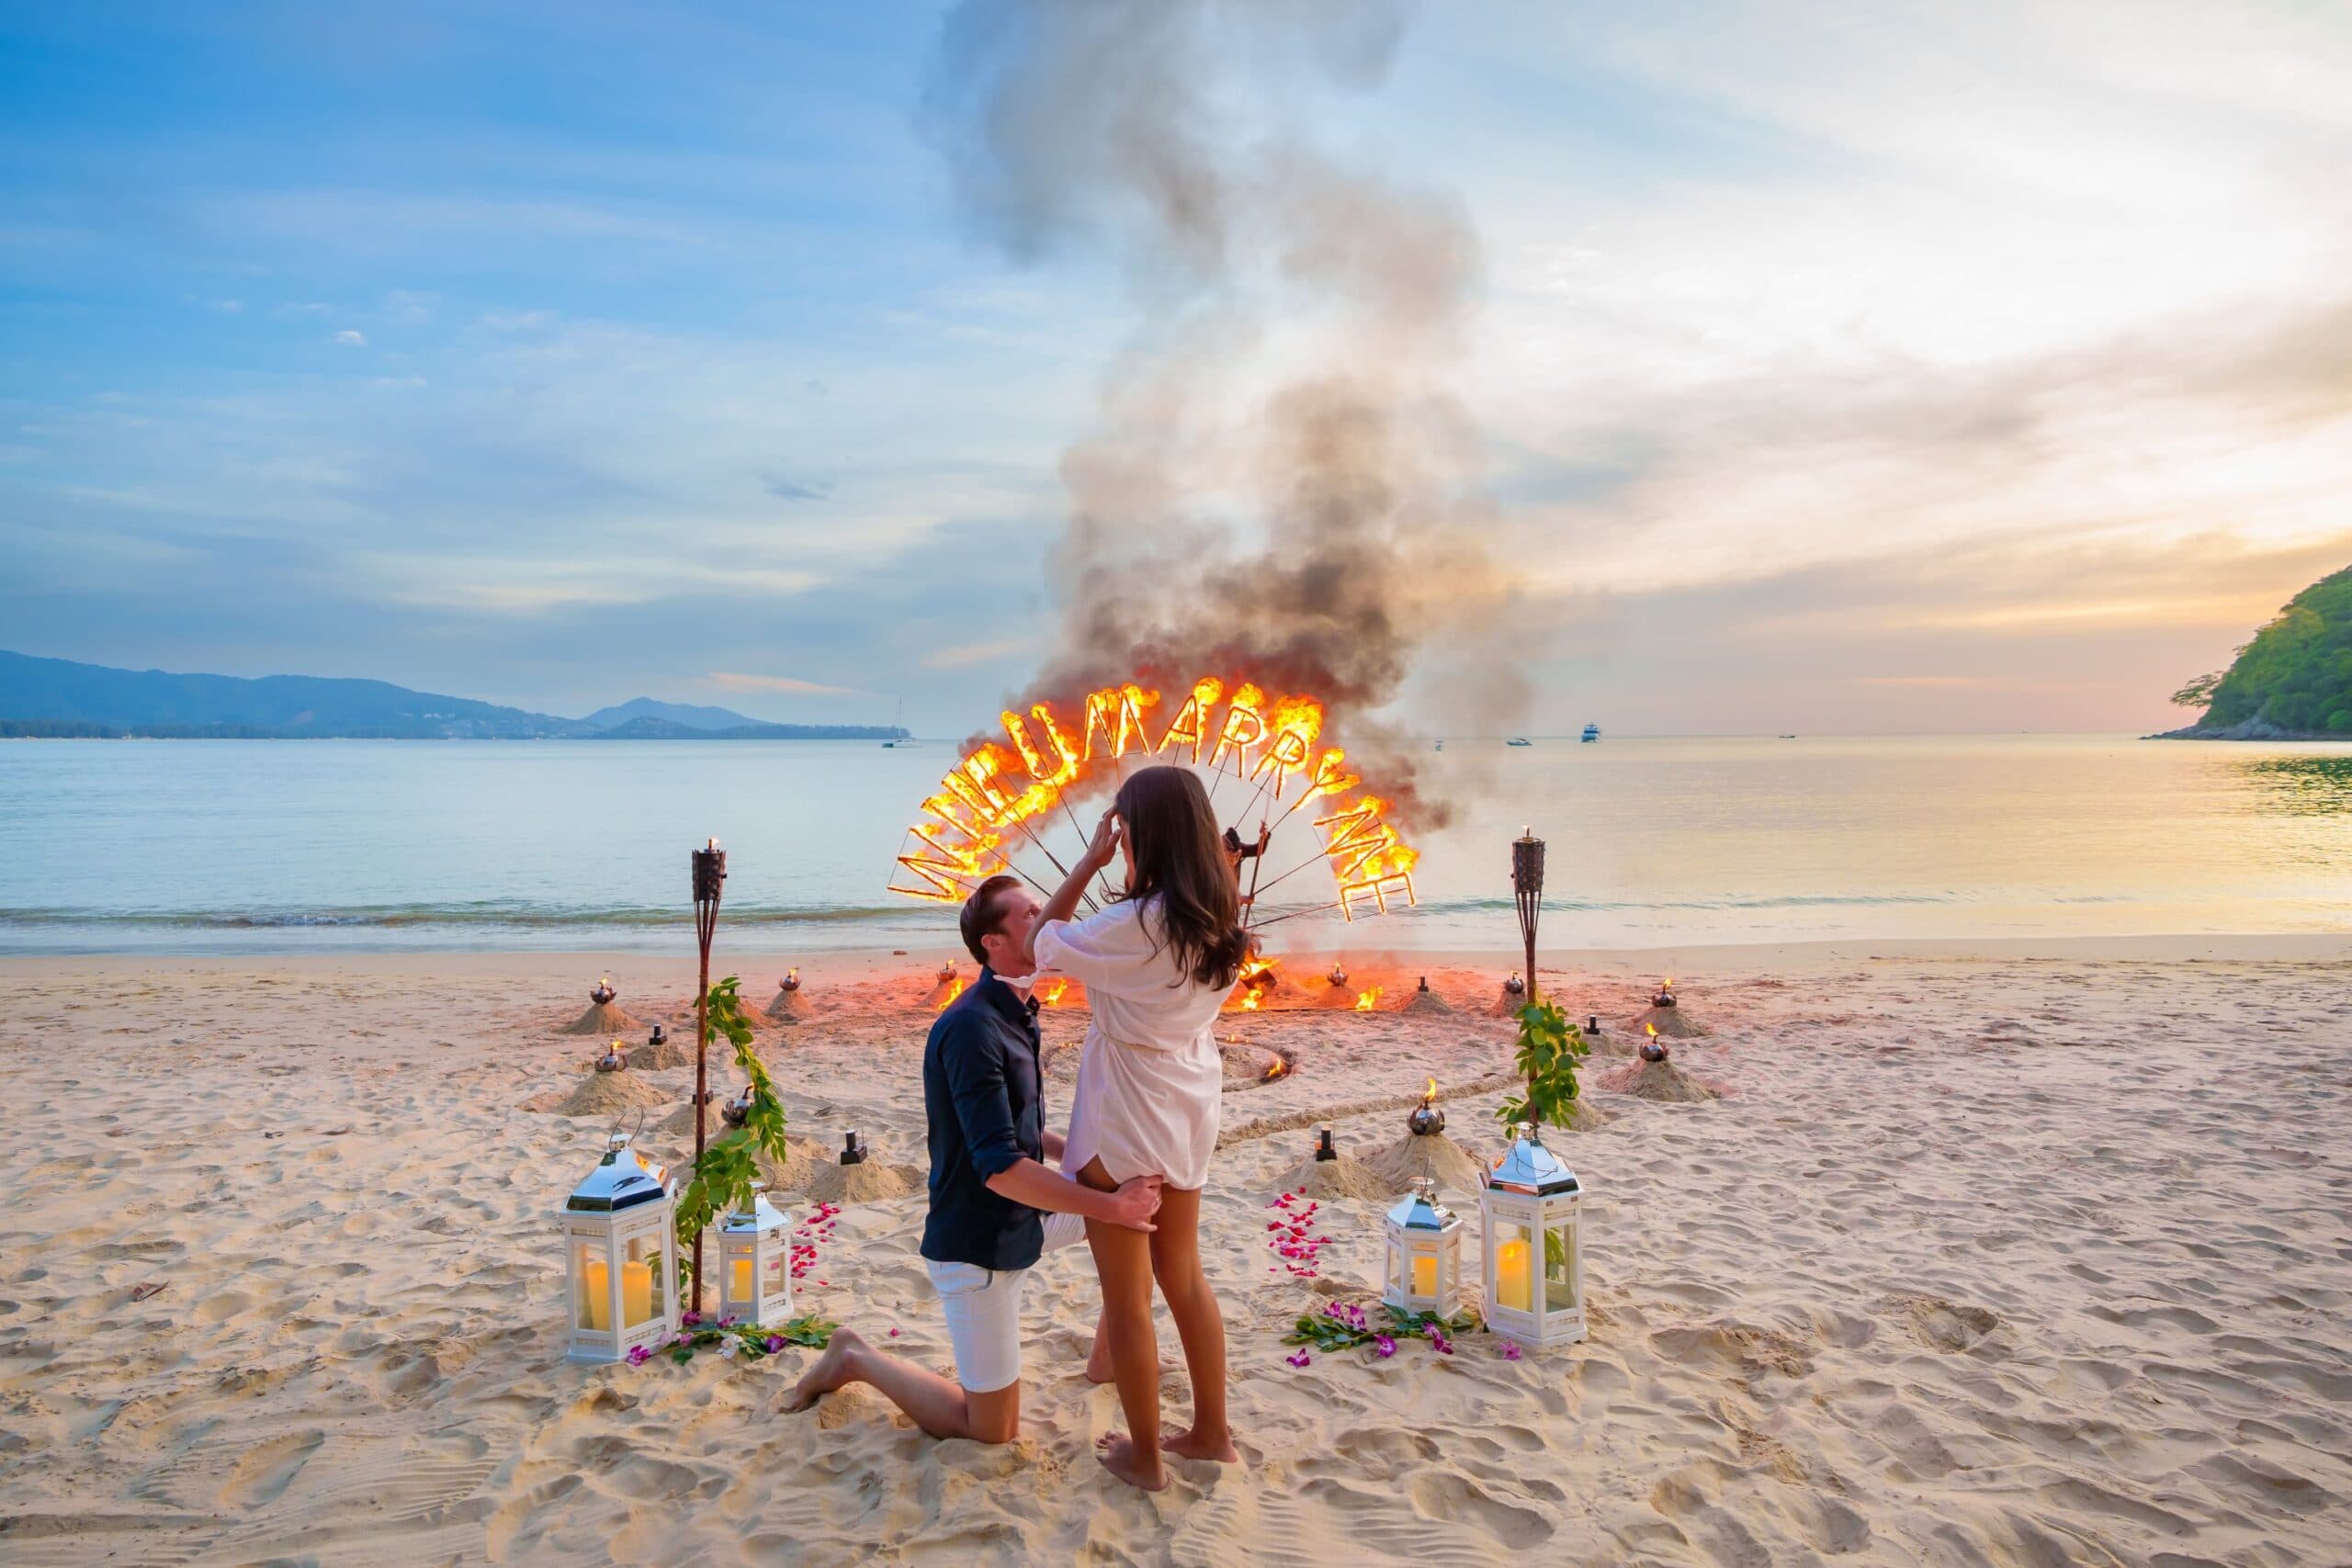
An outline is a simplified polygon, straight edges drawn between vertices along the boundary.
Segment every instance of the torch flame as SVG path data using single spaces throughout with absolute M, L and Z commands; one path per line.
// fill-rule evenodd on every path
M 1658 1032 L 1654 1023 L 1645 1022 L 1645 1027 L 1648 1036 L 1655 1038 Z
M 967 984 L 959 976 L 954 981 L 945 996 L 934 1010 L 943 1011 L 959 997 L 967 987 Z
M 1243 995 L 1240 1004 L 1241 1010 L 1259 1010 L 1261 1007 L 1261 996 L 1256 990 L 1249 990 Z
M 1437 1094 L 1437 1086 L 1433 1077 L 1429 1077 L 1421 1102 L 1424 1109 L 1433 1106 Z
M 1067 989 L 1068 982 L 1066 978 L 1058 978 L 1037 987 L 1037 994 L 1042 1005 L 1050 1007 L 1058 1005 Z
M 1292 1070 L 1289 1064 L 1278 1056 L 1269 1066 L 1262 1076 L 1262 1081 L 1271 1081 L 1285 1076 Z
M 1353 1010 L 1367 1012 L 1374 1010 L 1383 992 L 1383 987 L 1374 986 L 1359 994 L 1353 1005 Z

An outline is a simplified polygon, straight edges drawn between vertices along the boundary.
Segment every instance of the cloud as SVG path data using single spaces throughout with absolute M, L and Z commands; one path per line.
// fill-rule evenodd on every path
M 834 488 L 829 483 L 805 483 L 795 481 L 778 474 L 763 475 L 763 485 L 768 493 L 787 501 L 823 501 L 831 498 Z
M 1023 637 L 945 648 L 925 656 L 922 661 L 924 668 L 935 670 L 959 669 L 994 661 L 1035 650 L 1040 645 L 1035 636 Z
M 721 690 L 734 692 L 775 692 L 830 696 L 871 697 L 877 694 L 855 688 L 818 683 L 792 677 L 737 672 L 713 671 L 706 677 L 708 683 Z
M 346 329 L 335 333 L 332 341 L 340 345 L 365 347 L 368 340 L 359 331 Z
M 228 314 L 242 313 L 245 309 L 244 302 L 232 299 L 222 299 L 209 302 L 207 308 L 216 313 Z

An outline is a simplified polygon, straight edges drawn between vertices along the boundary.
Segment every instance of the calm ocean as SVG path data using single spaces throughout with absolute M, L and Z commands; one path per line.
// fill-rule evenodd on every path
M 712 834 L 731 852 L 725 916 L 733 944 L 763 952 L 953 942 L 950 912 L 885 892 L 904 827 L 955 752 L 942 742 L 893 750 L 869 743 L 220 742 L 17 742 L 0 745 L 0 952 L 274 953 L 366 949 L 673 949 L 689 941 L 686 852 Z M 1271 930 L 1288 943 L 1456 949 L 1512 943 L 1508 843 L 1524 822 L 1550 841 L 1545 944 L 1626 947 L 1848 937 L 2323 931 L 2352 929 L 2352 748 L 2144 742 L 2120 737 L 1543 740 L 1524 749 L 1457 739 L 1430 758 L 1430 783 L 1459 801 L 1455 824 L 1423 835 L 1419 908 L 1341 931 L 1329 913 L 1306 913 Z M 1270 914 L 1329 899 L 1329 875 L 1313 863 L 1266 898 Z M 1313 851 L 1304 813 L 1278 838 L 1267 879 Z M 1065 822 L 1054 847 L 1065 855 L 1076 834 Z

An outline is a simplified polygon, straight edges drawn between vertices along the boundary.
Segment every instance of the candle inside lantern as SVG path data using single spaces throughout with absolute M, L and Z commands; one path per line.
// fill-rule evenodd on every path
M 1498 1305 L 1524 1312 L 1532 1312 L 1533 1303 L 1530 1265 L 1530 1247 L 1528 1242 L 1517 1240 L 1504 1243 L 1499 1251 L 1497 1270 Z
M 1437 1259 L 1432 1256 L 1416 1256 L 1413 1261 L 1413 1294 L 1421 1297 L 1434 1297 L 1437 1293 Z
M 750 1258 L 739 1258 L 733 1261 L 729 1298 L 735 1303 L 748 1303 L 753 1299 L 752 1264 Z
M 583 1271 L 583 1278 L 587 1297 L 586 1305 L 587 1327 L 593 1331 L 610 1332 L 609 1269 L 605 1261 L 599 1259 L 588 1262 Z
M 652 1297 L 653 1269 L 650 1262 L 624 1261 L 622 1271 L 624 1327 L 633 1327 L 653 1318 Z

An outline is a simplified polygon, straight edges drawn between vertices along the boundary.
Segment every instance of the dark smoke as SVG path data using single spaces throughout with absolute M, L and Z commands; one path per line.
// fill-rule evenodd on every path
M 1274 693 L 1308 692 L 1329 703 L 1330 730 L 1406 816 L 1434 826 L 1444 812 L 1414 789 L 1415 749 L 1374 716 L 1398 696 L 1418 652 L 1441 644 L 1455 655 L 1492 637 L 1502 588 L 1480 545 L 1479 445 L 1444 384 L 1461 352 L 1478 253 L 1464 215 L 1452 199 L 1407 190 L 1319 147 L 1285 112 L 1305 85 L 1372 88 L 1385 78 L 1404 25 L 1402 6 L 1362 0 L 967 0 L 946 21 L 928 99 L 929 122 L 974 223 L 1016 258 L 1099 254 L 1122 266 L 1142 321 L 1104 379 L 1097 426 L 1069 450 L 1062 468 L 1073 512 L 1050 569 L 1064 614 L 1060 648 L 1019 703 L 1051 700 L 1066 714 L 1082 692 L 1133 677 L 1170 689 L 1202 674 L 1248 674 Z M 1508 723 L 1524 691 L 1495 660 L 1474 660 L 1468 689 L 1444 694 L 1450 715 Z

